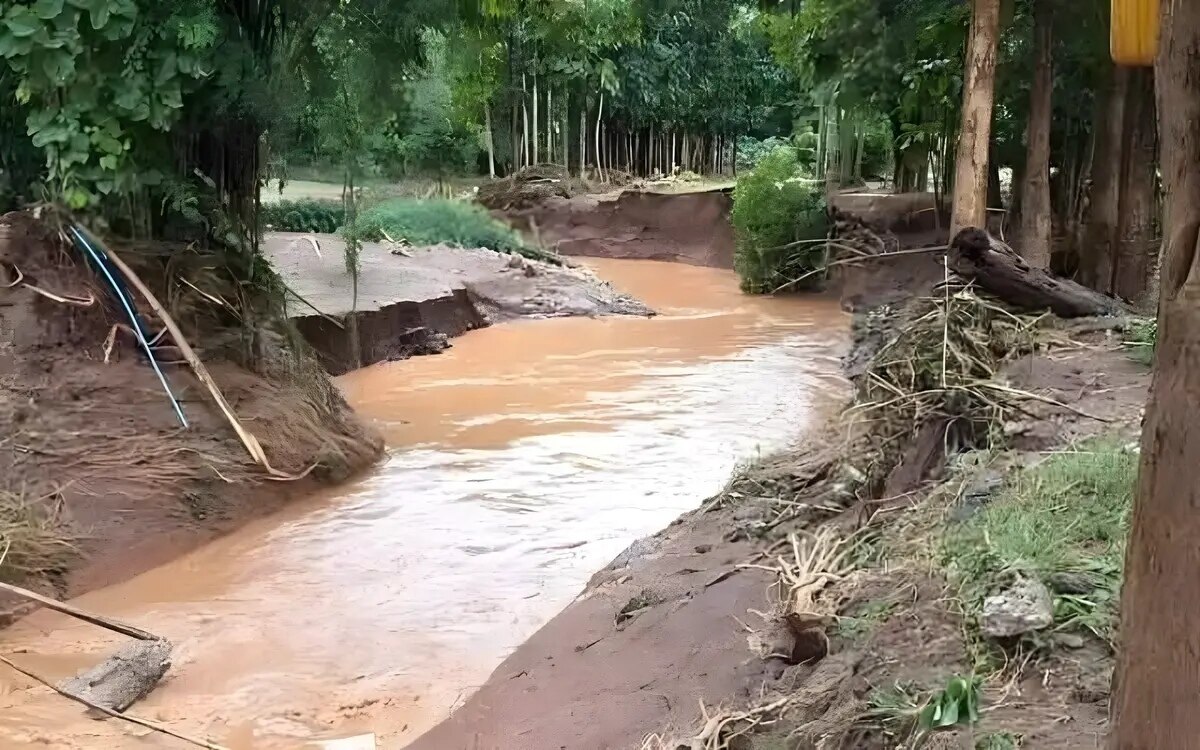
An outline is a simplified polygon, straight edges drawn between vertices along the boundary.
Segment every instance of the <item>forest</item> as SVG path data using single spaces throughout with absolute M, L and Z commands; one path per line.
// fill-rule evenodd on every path
M 0 116 L 0 205 L 56 196 L 74 209 L 98 213 L 127 233 L 155 235 L 181 224 L 254 227 L 256 190 L 269 179 L 318 173 L 352 186 L 365 180 L 507 174 L 529 165 L 553 163 L 602 183 L 616 175 L 736 175 L 778 145 L 792 150 L 797 173 L 836 188 L 874 183 L 900 191 L 931 191 L 941 204 L 954 194 L 971 8 L 958 0 L 554 0 L 335 2 L 273 0 L 217 3 L 206 0 L 41 0 L 10 5 L 0 27 L 0 95 L 8 103 Z M 1152 291 L 1157 195 L 1153 87 L 1150 71 L 1114 65 L 1108 53 L 1108 2 L 1084 0 L 1054 32 L 1052 2 L 1005 0 L 994 5 L 995 65 L 970 87 L 994 99 L 986 129 L 986 212 L 1036 264 L 1076 276 L 1098 290 L 1136 301 Z

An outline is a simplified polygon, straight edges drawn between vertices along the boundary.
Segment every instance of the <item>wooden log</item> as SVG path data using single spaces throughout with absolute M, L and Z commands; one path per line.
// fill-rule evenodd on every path
M 83 610 L 24 588 L 11 584 L 0 582 L 0 591 L 6 591 L 38 603 L 48 608 L 98 626 L 138 640 L 152 641 L 160 639 L 156 635 L 119 621 Z
M 968 227 L 960 231 L 951 242 L 950 267 L 954 272 L 1011 305 L 1030 311 L 1050 310 L 1060 317 L 1106 316 L 1125 314 L 1127 310 L 1119 301 L 1070 280 L 1056 277 L 1046 271 L 1030 266 L 1010 248 L 994 239 L 984 230 Z

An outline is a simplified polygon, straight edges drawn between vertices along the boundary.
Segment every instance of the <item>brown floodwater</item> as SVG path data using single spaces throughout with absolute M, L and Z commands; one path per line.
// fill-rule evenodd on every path
M 349 401 L 385 433 L 389 456 L 367 476 L 292 505 L 126 583 L 89 593 L 74 603 L 164 635 L 177 645 L 169 677 L 132 712 L 235 748 L 370 747 L 329 742 L 374 732 L 380 748 L 399 748 L 454 710 L 513 649 L 577 595 L 589 577 L 635 539 L 654 532 L 719 489 L 738 464 L 787 444 L 822 415 L 840 389 L 836 356 L 846 321 L 833 300 L 752 298 L 739 294 L 733 272 L 648 261 L 590 261 L 599 275 L 660 311 L 656 318 L 523 320 L 469 333 L 444 354 L 366 368 L 339 379 Z M 8 673 L 0 674 L 0 747 L 175 748 L 181 742 L 113 721 L 91 721 L 73 704 Z M 0 634 L 0 651 L 56 679 L 97 662 L 118 645 L 103 630 L 41 611 Z

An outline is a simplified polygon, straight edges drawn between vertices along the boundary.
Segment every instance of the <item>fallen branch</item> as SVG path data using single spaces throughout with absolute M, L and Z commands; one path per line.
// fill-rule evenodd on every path
M 110 717 L 128 722 L 184 741 L 207 750 L 231 750 L 224 746 L 177 732 L 160 723 L 125 713 L 121 713 L 76 695 L 69 693 L 42 677 L 16 664 L 4 656 L 0 654 L 0 662 L 23 675 L 49 688 L 58 694 Z
M 70 605 L 9 583 L 0 582 L 0 589 L 39 603 L 48 608 L 135 639 L 144 640 L 159 640 L 158 636 L 135 627 L 107 617 L 90 613 Z
M 884 260 L 901 256 L 947 251 L 948 246 L 932 246 L 923 248 L 907 249 L 888 253 L 872 255 L 860 255 L 833 261 L 787 282 L 773 290 L 772 294 L 777 293 L 793 286 L 817 274 L 826 272 L 830 268 L 837 266 L 864 262 L 871 260 Z

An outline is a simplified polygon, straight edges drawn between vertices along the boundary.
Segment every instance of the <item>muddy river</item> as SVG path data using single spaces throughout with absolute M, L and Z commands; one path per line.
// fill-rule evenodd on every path
M 234 748 L 360 747 L 331 741 L 375 732 L 380 748 L 399 748 L 454 710 L 514 648 L 578 594 L 590 576 L 635 539 L 655 531 L 720 488 L 736 465 L 785 444 L 821 415 L 838 389 L 836 351 L 846 323 L 833 300 L 744 298 L 732 272 L 647 261 L 593 261 L 597 273 L 661 311 L 657 318 L 527 320 L 469 333 L 444 355 L 370 367 L 339 379 L 350 402 L 384 431 L 390 447 L 388 459 L 357 482 L 306 499 L 136 579 L 80 597 L 77 605 L 137 624 L 176 643 L 175 664 L 163 684 L 133 712 Z M 0 747 L 103 748 L 174 748 L 183 743 L 115 722 L 87 720 L 78 707 L 6 671 L 0 674 Z M 43 611 L 0 633 L 0 650 L 56 679 L 97 662 L 118 644 L 102 630 Z

